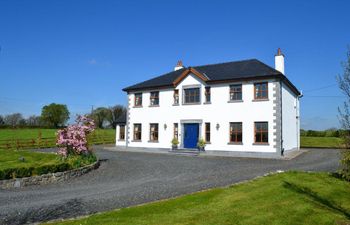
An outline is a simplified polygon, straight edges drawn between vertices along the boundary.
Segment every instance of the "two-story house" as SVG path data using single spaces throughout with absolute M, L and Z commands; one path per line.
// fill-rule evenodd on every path
M 299 149 L 300 144 L 299 133 L 300 128 L 299 105 L 300 92 L 288 79 L 284 74 L 284 57 L 279 48 L 275 59 L 275 69 L 255 59 L 191 67 L 184 67 L 180 60 L 173 71 L 168 73 L 123 89 L 128 96 L 126 123 L 117 126 L 116 146 L 171 149 L 171 141 L 174 137 L 178 139 L 180 148 L 195 149 L 199 138 L 203 138 L 206 143 L 205 151 L 226 154 L 238 153 L 242 155 L 258 155 L 262 153 L 266 155 L 281 155 L 285 151 Z

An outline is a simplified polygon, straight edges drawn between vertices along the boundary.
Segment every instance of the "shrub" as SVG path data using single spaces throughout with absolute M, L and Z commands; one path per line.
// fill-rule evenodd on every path
M 350 150 L 349 149 L 345 150 L 342 154 L 341 164 L 342 164 L 340 173 L 344 179 L 348 180 L 349 182 L 350 180 Z

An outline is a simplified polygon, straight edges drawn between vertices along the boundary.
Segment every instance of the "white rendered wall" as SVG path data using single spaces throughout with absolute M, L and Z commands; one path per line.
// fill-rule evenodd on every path
M 282 86 L 282 124 L 283 146 L 285 151 L 295 149 L 299 149 L 300 145 L 300 132 L 299 109 L 299 101 L 296 95 L 292 92 L 288 86 L 283 83 Z
M 228 103 L 229 99 L 229 84 L 215 85 L 211 85 L 211 104 L 204 104 L 205 95 L 204 90 L 205 85 L 194 75 L 189 75 L 175 88 L 179 90 L 180 106 L 173 106 L 173 89 L 161 90 L 159 94 L 160 100 L 160 107 L 150 107 L 150 91 L 143 91 L 143 108 L 134 107 L 134 93 L 128 93 L 129 109 L 129 135 L 128 146 L 133 147 L 141 147 L 170 148 L 173 135 L 173 123 L 179 123 L 179 136 L 180 146 L 182 145 L 181 120 L 202 120 L 200 136 L 204 136 L 204 123 L 210 122 L 211 126 L 211 143 L 206 145 L 206 150 L 246 151 L 247 152 L 276 152 L 273 134 L 276 130 L 273 129 L 273 89 L 275 84 L 273 80 L 269 80 L 268 89 L 269 101 L 253 101 L 254 97 L 254 82 L 249 81 L 243 82 L 238 82 L 242 84 L 243 102 Z M 182 87 L 188 85 L 200 85 L 201 89 L 201 104 L 197 105 L 182 105 Z M 269 145 L 254 145 L 254 122 L 267 121 L 269 125 Z M 243 145 L 229 145 L 229 122 L 243 122 Z M 159 123 L 159 143 L 149 142 L 149 123 Z M 133 141 L 133 123 L 142 123 L 142 140 L 138 142 Z M 220 128 L 216 129 L 218 123 Z

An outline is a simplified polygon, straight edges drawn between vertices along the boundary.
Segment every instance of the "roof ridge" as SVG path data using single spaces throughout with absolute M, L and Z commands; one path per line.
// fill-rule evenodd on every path
M 252 59 L 248 59 L 233 61 L 231 61 L 219 63 L 215 63 L 202 65 L 194 66 L 190 66 L 188 67 L 193 67 L 193 68 L 197 67 L 210 66 L 222 65 L 223 64 L 236 63 L 248 61 L 259 61 L 259 60 L 255 58 L 250 58 Z

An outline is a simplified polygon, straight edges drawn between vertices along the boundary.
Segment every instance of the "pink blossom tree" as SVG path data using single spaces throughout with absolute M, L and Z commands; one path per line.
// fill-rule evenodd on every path
M 76 155 L 87 154 L 91 153 L 91 149 L 89 149 L 87 138 L 88 134 L 94 131 L 95 127 L 95 123 L 92 119 L 85 116 L 77 115 L 76 123 L 58 131 L 57 134 L 57 139 L 56 144 L 59 148 L 58 153 L 59 154 L 65 157 L 71 154 Z

